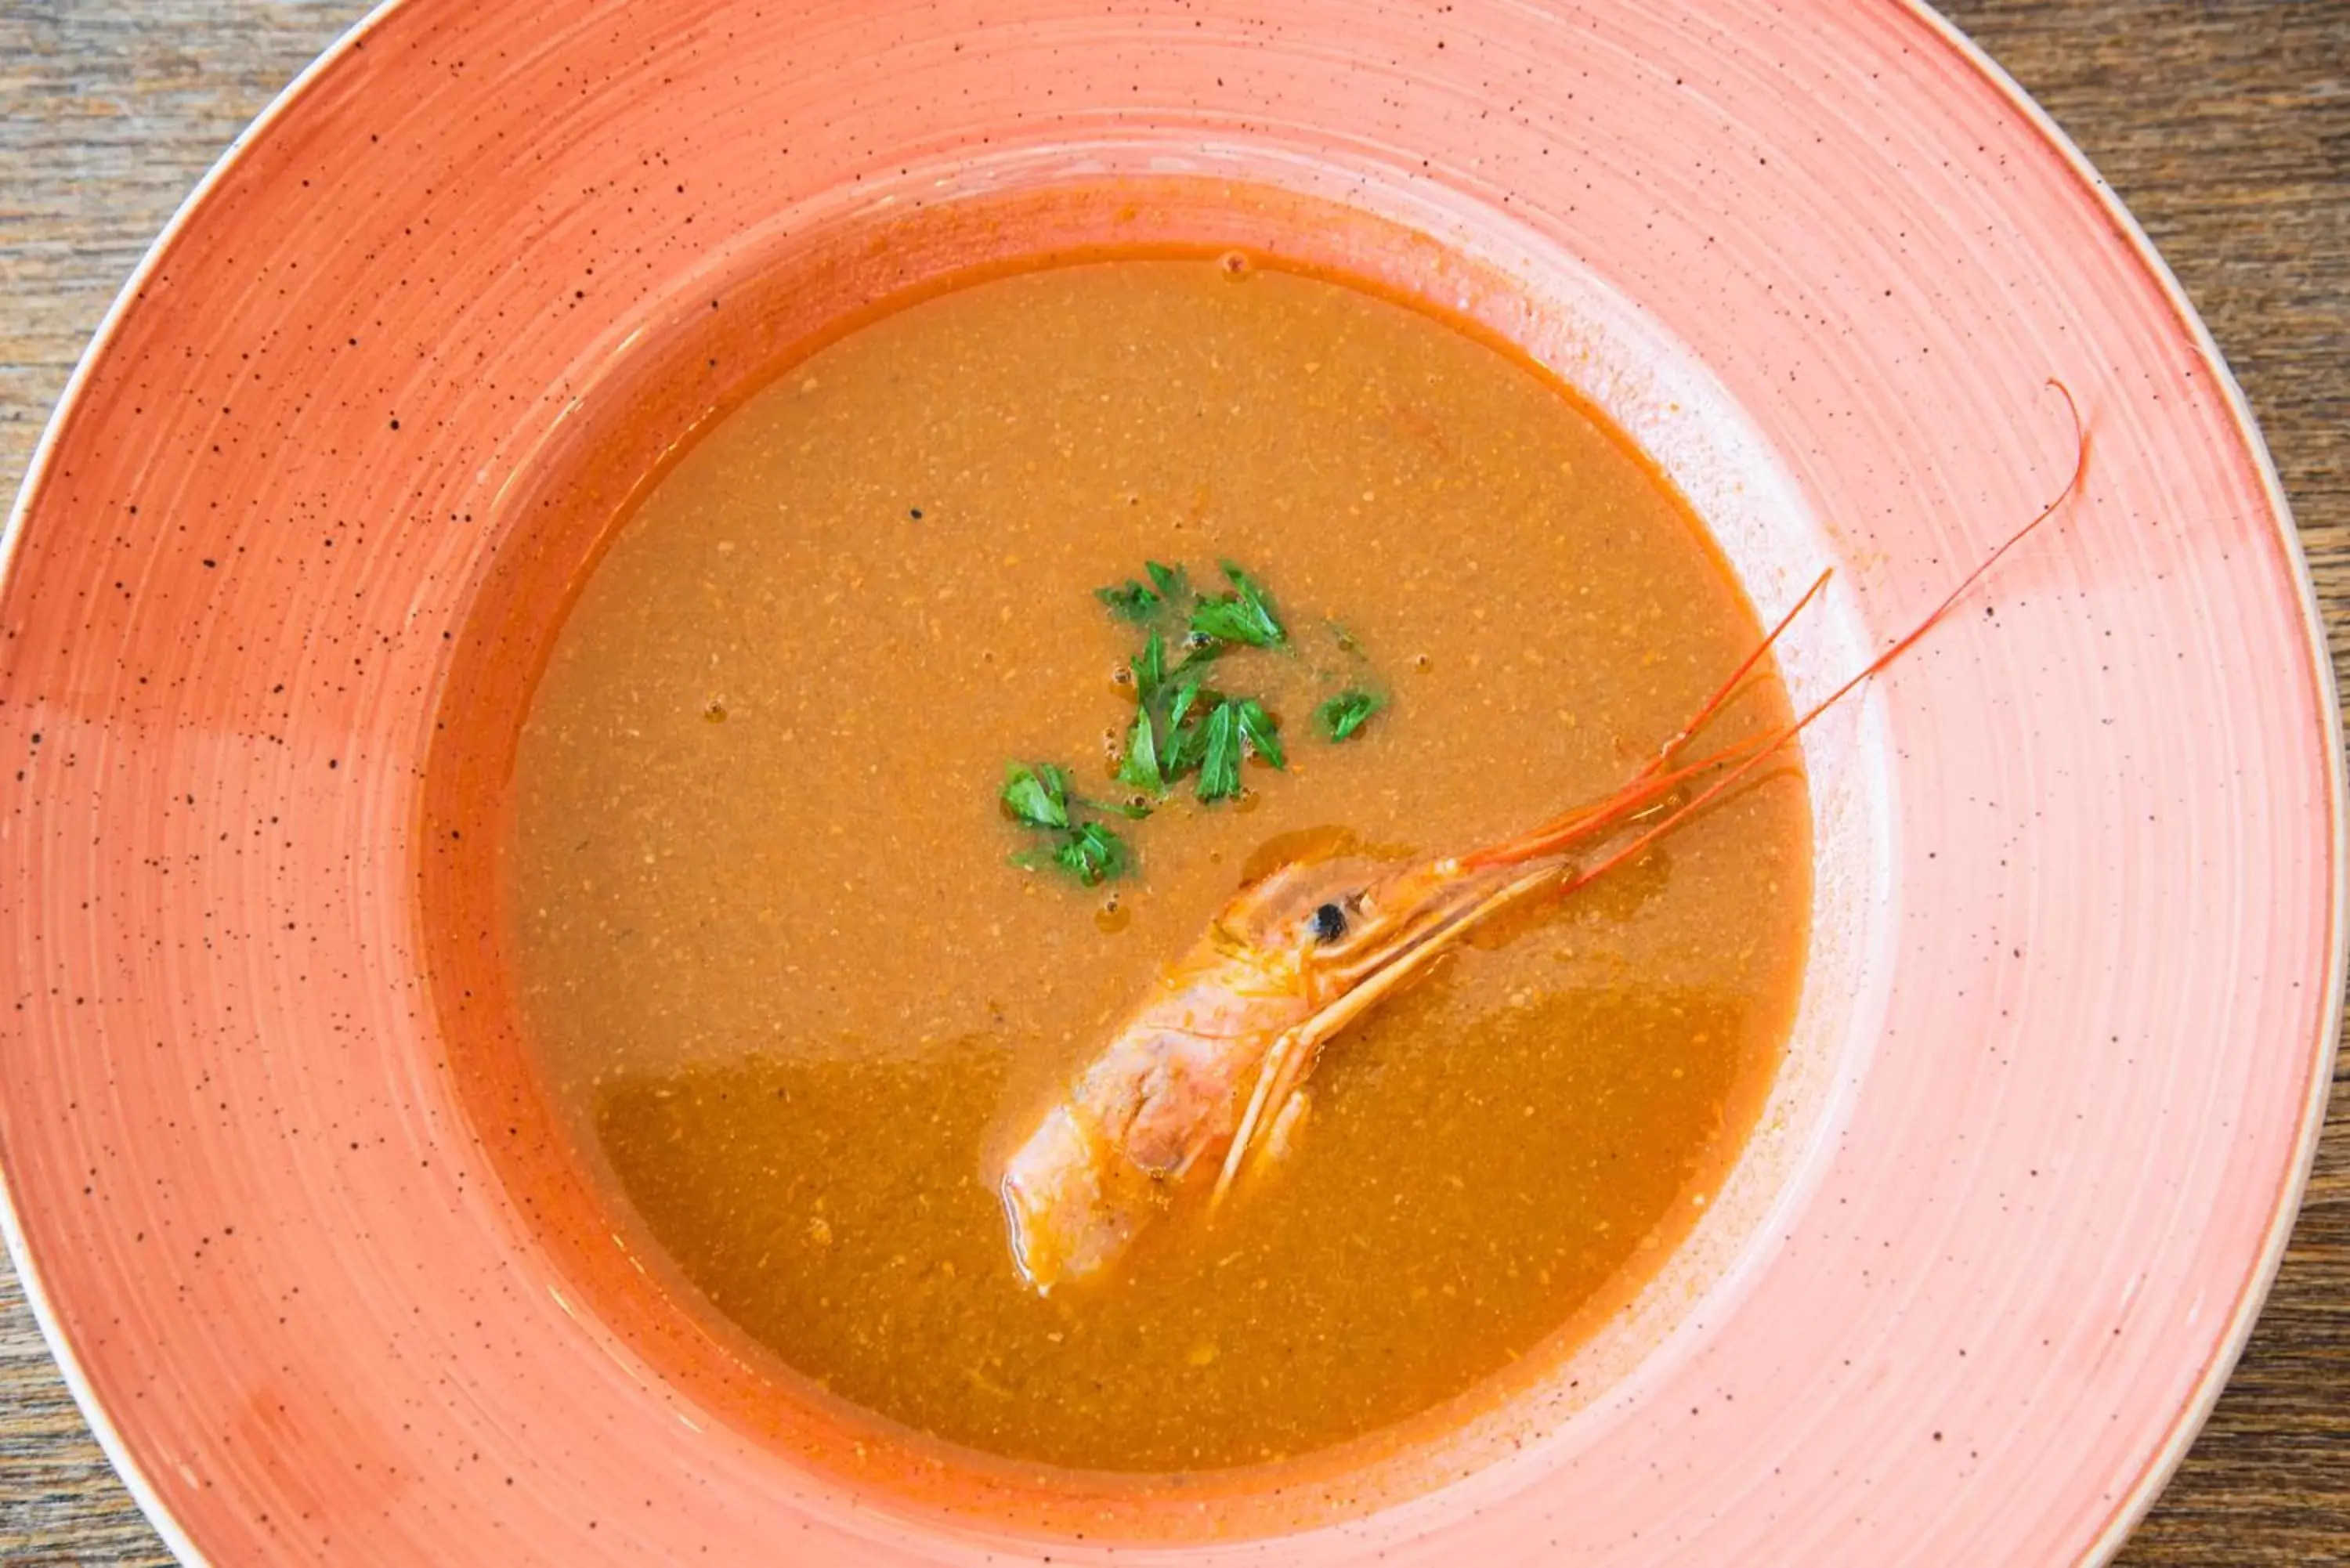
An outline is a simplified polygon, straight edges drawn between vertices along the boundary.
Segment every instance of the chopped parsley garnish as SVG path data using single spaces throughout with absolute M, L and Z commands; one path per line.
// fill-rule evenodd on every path
M 1323 702 L 1316 710 L 1316 720 L 1326 738 L 1334 742 L 1346 741 L 1359 732 L 1364 724 L 1385 705 L 1384 699 L 1362 690 L 1349 690 Z
M 1212 701 L 1201 711 L 1170 725 L 1170 741 L 1163 766 L 1164 774 L 1170 784 L 1199 772 L 1205 756 L 1208 727 L 1207 715 L 1217 705 Z M 1185 696 L 1196 696 L 1196 689 L 1187 689 Z
M 1006 814 L 1026 827 L 1050 834 L 1055 841 L 1048 854 L 1031 853 L 1014 857 L 1020 864 L 1047 864 L 1068 873 L 1087 887 L 1124 874 L 1130 865 L 1130 853 L 1116 831 L 1097 822 L 1074 822 L 1074 811 L 1110 812 L 1136 817 L 1149 815 L 1147 807 L 1089 801 L 1070 792 L 1067 774 L 1053 763 L 1009 763 L 1000 798 Z
M 1168 729 L 1181 729 L 1185 714 L 1191 711 L 1191 704 L 1199 701 L 1199 677 L 1191 675 L 1175 682 L 1175 694 L 1168 702 Z
M 1147 701 L 1137 711 L 1117 774 L 1118 780 L 1156 794 L 1164 792 L 1167 781 L 1159 760 L 1153 722 Z
M 1166 644 L 1161 634 L 1154 629 L 1149 634 L 1143 651 L 1128 662 L 1135 680 L 1139 701 L 1147 705 L 1156 695 L 1166 676 Z
M 1168 722 L 1170 730 L 1179 729 L 1201 694 L 1201 688 L 1198 676 L 1192 676 L 1179 681 L 1170 703 Z
M 1286 769 L 1286 759 L 1274 719 L 1254 698 L 1224 704 L 1233 711 L 1240 732 L 1254 753 L 1276 770 Z
M 1055 863 L 1087 887 L 1097 886 L 1107 879 L 1122 876 L 1130 865 L 1127 846 L 1115 832 L 1096 823 L 1087 823 L 1071 831 L 1054 854 Z
M 1139 624 L 1149 621 L 1159 609 L 1162 602 L 1159 594 L 1137 580 L 1129 579 L 1121 586 L 1095 589 L 1095 596 L 1117 618 Z
M 1046 841 L 1013 858 L 1022 866 L 1061 872 L 1089 888 L 1131 871 L 1133 851 L 1104 816 L 1141 819 L 1187 778 L 1201 804 L 1210 805 L 1241 796 L 1248 759 L 1278 771 L 1289 766 L 1280 720 L 1262 698 L 1208 686 L 1210 671 L 1244 680 L 1261 652 L 1276 653 L 1317 683 L 1342 679 L 1293 643 L 1269 591 L 1231 560 L 1219 563 L 1230 592 L 1201 595 L 1181 566 L 1146 560 L 1146 577 L 1095 591 L 1114 618 L 1136 627 L 1145 640 L 1125 667 L 1136 705 L 1110 767 L 1117 783 L 1134 792 L 1122 801 L 1093 800 L 1076 793 L 1068 773 L 1052 763 L 1014 763 L 1007 767 L 1000 799 L 1006 815 Z M 1353 738 L 1387 699 L 1350 686 L 1315 707 L 1315 730 L 1326 742 Z M 1326 623 L 1340 653 L 1360 667 L 1364 651 L 1350 631 L 1334 621 Z
M 1016 820 L 1028 826 L 1060 830 L 1069 826 L 1067 776 L 1062 770 L 1050 763 L 1029 765 L 1015 763 L 1008 765 L 1001 799 L 1005 810 Z
M 1240 567 L 1226 560 L 1221 567 L 1235 591 L 1217 597 L 1201 599 L 1192 608 L 1189 624 L 1194 633 L 1221 641 L 1266 649 L 1276 647 L 1286 641 L 1286 633 L 1263 589 Z
M 1201 802 L 1212 802 L 1237 795 L 1240 792 L 1239 774 L 1241 750 L 1237 704 L 1227 701 L 1218 702 L 1203 721 L 1197 792 Z
M 1175 674 L 1195 674 L 1230 650 L 1232 645 L 1192 632 L 1185 638 L 1187 651 L 1174 668 Z
M 1191 597 L 1191 592 L 1187 573 L 1180 566 L 1171 566 L 1154 561 L 1146 561 L 1146 570 L 1159 594 L 1170 604 L 1179 604 Z

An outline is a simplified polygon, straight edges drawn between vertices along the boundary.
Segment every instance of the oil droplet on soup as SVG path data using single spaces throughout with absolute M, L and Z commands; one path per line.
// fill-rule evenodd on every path
M 1620 784 L 1754 645 L 1760 628 L 1691 514 L 1623 438 L 1539 372 L 1444 320 L 1332 280 L 1213 260 L 1112 259 L 994 279 L 911 305 L 823 348 L 713 426 L 642 501 L 568 616 L 520 741 L 503 894 L 526 1033 L 588 1165 L 713 1311 L 836 1395 L 937 1438 L 1023 1459 L 1130 1472 L 1229 1466 L 1302 1454 L 1444 1406 L 1530 1351 L 1556 1355 L 1579 1308 L 1655 1271 L 1752 1130 L 1792 1014 L 1804 948 L 1810 864 L 1804 784 L 1792 762 L 1700 815 L 1602 882 L 1459 951 L 1327 1051 L 1295 1151 L 1216 1219 L 1147 1236 L 1107 1282 L 1040 1297 L 1014 1271 L 993 1186 L 997 1163 L 1272 844 L 1344 837 L 1410 854 L 1477 845 Z M 1151 558 L 1208 566 L 1237 558 L 1272 589 L 1301 639 L 1341 619 L 1393 698 L 1357 738 L 1313 741 L 1304 662 L 1253 656 L 1291 744 L 1288 774 L 1250 769 L 1247 811 L 1179 798 L 1135 830 L 1137 871 L 1105 895 L 1009 863 L 1022 844 L 994 798 L 1008 757 L 1085 758 L 1077 785 L 1109 793 L 1101 740 L 1131 722 L 1132 698 L 1109 679 L 1134 642 L 1092 597 Z M 1723 740 L 1785 717 L 1771 682 L 1732 705 Z

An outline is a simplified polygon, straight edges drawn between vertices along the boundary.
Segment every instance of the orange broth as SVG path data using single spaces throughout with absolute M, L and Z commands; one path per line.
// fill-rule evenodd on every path
M 1804 951 L 1810 849 L 1804 784 L 1793 762 L 1704 811 L 1596 886 L 1464 949 L 1335 1043 L 1314 1075 L 1315 1109 L 1289 1158 L 1217 1217 L 1161 1227 L 1102 1282 L 1039 1296 L 1014 1270 L 993 1181 L 1003 1156 L 1237 886 L 1282 855 L 1341 842 L 1399 856 L 1477 846 L 1608 791 L 1655 753 L 1759 639 L 1756 620 L 1689 508 L 1618 431 L 1522 360 L 1439 317 L 1325 277 L 1199 260 L 1106 259 L 999 277 L 920 301 L 826 345 L 710 428 L 641 500 L 565 621 L 520 739 L 499 874 L 521 1019 L 579 1155 L 711 1312 L 835 1395 L 902 1426 L 991 1454 L 1087 1469 L 1155 1472 L 1242 1465 L 1309 1452 L 1440 1407 L 1528 1353 L 1556 1354 L 1579 1309 L 1656 1269 L 1751 1132 L 1792 1018 Z M 1243 799 L 1203 806 L 1186 790 L 1123 834 L 1137 854 L 1129 875 L 1093 889 L 1014 862 L 1033 842 L 996 805 L 1007 759 L 1057 759 L 1100 795 L 1134 701 L 1115 676 L 1138 642 L 1093 597 L 1152 558 L 1183 563 L 1205 585 L 1230 557 L 1274 592 L 1295 650 L 1233 655 L 1218 682 L 1260 693 L 1282 723 L 1291 766 L 1244 765 Z M 1337 685 L 1367 682 L 1390 704 L 1343 744 L 1315 738 L 1311 708 Z M 1786 717 L 1775 679 L 1739 700 L 1709 735 L 1726 742 Z

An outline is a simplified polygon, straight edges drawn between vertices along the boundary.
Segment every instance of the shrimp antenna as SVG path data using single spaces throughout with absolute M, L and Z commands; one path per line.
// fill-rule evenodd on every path
M 1917 644 L 2013 548 L 2058 513 L 2080 491 L 2089 455 L 2088 433 L 2070 389 L 2052 378 L 2072 417 L 2075 441 L 2074 465 L 2059 493 L 1982 560 L 1924 618 L 1825 698 L 1788 722 L 1693 761 L 1680 763 L 1676 753 L 1729 701 L 1798 616 L 1824 589 L 1830 574 L 1823 571 L 1731 675 L 1642 771 L 1608 796 L 1554 819 L 1520 836 L 1457 859 L 1460 869 L 1481 870 L 1549 857 L 1665 805 L 1674 791 L 1705 774 L 1719 773 L 1694 797 L 1675 805 L 1592 865 L 1564 871 L 1555 863 L 1520 877 L 1450 919 L 1443 929 L 1336 1003 L 1278 1038 L 1260 1064 L 1256 1084 L 1222 1164 L 1208 1206 L 1212 1215 L 1237 1177 L 1267 1113 L 1285 1104 L 1325 1041 L 1492 914 L 1558 877 L 1555 891 L 1563 897 L 1637 856 L 1690 815 L 1703 808 L 1791 744 L 1816 720 Z
M 2086 469 L 2090 448 L 2089 434 L 2071 389 L 2054 377 L 2046 383 L 2063 397 L 2074 426 L 2076 451 L 2074 467 L 2060 493 L 1968 574 L 1928 615 L 1859 671 L 1796 719 L 1756 739 L 1729 746 L 1709 757 L 1674 771 L 1677 776 L 1728 763 L 1736 764 L 1691 799 L 1669 811 L 1659 820 L 1589 867 L 1577 869 L 1560 888 L 1562 896 L 1638 854 L 1683 818 L 1715 799 L 1785 747 L 1851 691 L 1887 668 L 1928 634 L 2012 549 L 2060 511 L 2078 493 Z
M 1546 821 L 1511 840 L 1463 857 L 1464 864 L 1485 866 L 1520 861 L 1555 849 L 1663 804 L 1675 789 L 1721 765 L 1731 754 L 1727 752 L 1679 768 L 1671 766 L 1679 749 L 1723 707 L 1752 670 L 1778 641 L 1800 611 L 1818 595 L 1832 576 L 1833 568 L 1824 571 L 1733 672 L 1676 734 L 1665 742 L 1648 765 L 1615 793 Z
M 1757 665 L 1771 651 L 1804 608 L 1825 588 L 1834 574 L 1834 567 L 1824 569 L 1762 639 L 1679 732 L 1665 742 L 1641 777 L 1650 776 L 1666 768 L 1679 750 L 1718 713 Z

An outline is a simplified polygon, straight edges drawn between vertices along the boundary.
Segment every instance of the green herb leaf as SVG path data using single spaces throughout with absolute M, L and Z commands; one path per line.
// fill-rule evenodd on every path
M 1067 776 L 1052 763 L 1037 763 L 1034 767 L 1015 763 L 1007 765 L 1005 781 L 1000 798 L 1003 808 L 1016 820 L 1029 826 L 1062 830 L 1069 826 Z
M 1204 754 L 1205 743 L 1205 726 L 1202 721 L 1195 720 L 1170 733 L 1170 743 L 1162 759 L 1163 774 L 1170 785 L 1195 771 Z
M 1347 740 L 1357 732 L 1367 720 L 1386 705 L 1384 700 L 1375 694 L 1358 690 L 1349 690 L 1323 702 L 1316 710 L 1316 719 L 1326 738 L 1334 742 Z
M 1168 722 L 1170 731 L 1181 726 L 1186 716 L 1201 695 L 1201 688 L 1198 676 L 1192 676 L 1180 680 L 1170 701 Z
M 1146 569 L 1154 586 L 1168 603 L 1176 604 L 1191 596 L 1187 572 L 1180 566 L 1170 566 L 1156 561 L 1146 561 Z
M 1206 757 L 1210 722 L 1215 711 L 1228 701 L 1222 692 L 1200 683 L 1195 678 L 1178 692 L 1179 699 L 1188 699 L 1183 705 L 1190 717 L 1184 728 L 1187 743 L 1180 747 L 1181 769 L 1170 766 L 1167 770 L 1170 779 L 1179 776 L 1180 771 L 1197 770 Z
M 1055 854 L 1055 863 L 1087 887 L 1097 886 L 1107 879 L 1122 876 L 1131 862 L 1125 842 L 1112 830 L 1094 822 L 1074 828 Z
M 1204 761 L 1207 751 L 1209 726 L 1206 717 L 1196 714 L 1174 732 L 1162 763 L 1165 775 L 1171 784 L 1197 771 Z
M 1274 610 L 1270 595 L 1239 566 L 1229 560 L 1220 561 L 1220 567 L 1243 600 L 1253 607 L 1274 630 L 1277 637 L 1285 635 Z
M 1266 591 L 1240 567 L 1228 561 L 1221 564 L 1235 592 L 1213 598 L 1204 598 L 1192 608 L 1189 622 L 1191 630 L 1223 642 L 1243 644 L 1259 648 L 1272 648 L 1283 643 L 1287 637 Z
M 1195 639 L 1188 639 L 1189 647 L 1183 659 L 1174 667 L 1173 673 L 1180 675 L 1202 669 L 1220 658 L 1229 650 L 1230 644 L 1201 635 Z
M 1227 696 L 1208 684 L 1216 660 L 1245 649 L 1284 649 L 1292 640 L 1269 592 L 1236 563 L 1219 563 L 1231 591 L 1203 596 L 1179 566 L 1146 559 L 1146 577 L 1096 590 L 1096 597 L 1113 616 L 1134 626 L 1142 645 L 1128 663 L 1138 701 L 1114 770 L 1121 799 L 1105 801 L 1076 794 L 1066 771 L 1049 763 L 1010 763 L 1000 797 L 1003 812 L 1039 835 L 1012 860 L 1029 868 L 1067 875 L 1088 888 L 1129 873 L 1133 851 L 1107 820 L 1147 818 L 1181 780 L 1191 779 L 1199 801 L 1210 805 L 1242 795 L 1243 770 L 1250 756 L 1276 770 L 1287 768 L 1286 743 L 1277 720 L 1259 698 Z M 1335 742 L 1351 738 L 1387 701 L 1367 691 L 1348 690 L 1319 705 L 1313 716 L 1321 733 Z M 1346 626 L 1324 623 L 1341 653 L 1361 659 L 1362 648 Z M 1327 658 L 1315 640 L 1314 670 Z
M 1202 600 L 1193 607 L 1189 621 L 1190 629 L 1221 642 L 1270 648 L 1280 644 L 1283 634 L 1277 623 L 1267 623 L 1254 609 L 1234 595 Z M 1214 657 L 1202 649 L 1195 649 L 1192 658 Z
M 1130 578 L 1121 586 L 1095 589 L 1096 597 L 1118 618 L 1139 624 L 1149 620 L 1159 607 L 1161 601 L 1158 594 L 1139 581 Z
M 1117 775 L 1121 781 L 1155 793 L 1163 792 L 1166 783 L 1159 764 L 1153 723 L 1147 705 L 1138 709 Z
M 1164 638 L 1154 629 L 1149 635 L 1142 653 L 1128 662 L 1136 682 L 1139 701 L 1147 705 L 1153 700 L 1165 679 L 1166 671 L 1165 659 L 1166 649 Z
M 1228 701 L 1219 702 L 1206 717 L 1197 795 L 1204 803 L 1235 796 L 1239 792 L 1239 769 L 1241 753 L 1238 704 Z
M 1240 732 L 1258 756 L 1275 769 L 1286 769 L 1285 754 L 1272 717 L 1256 699 L 1243 699 L 1231 705 L 1235 711 Z

